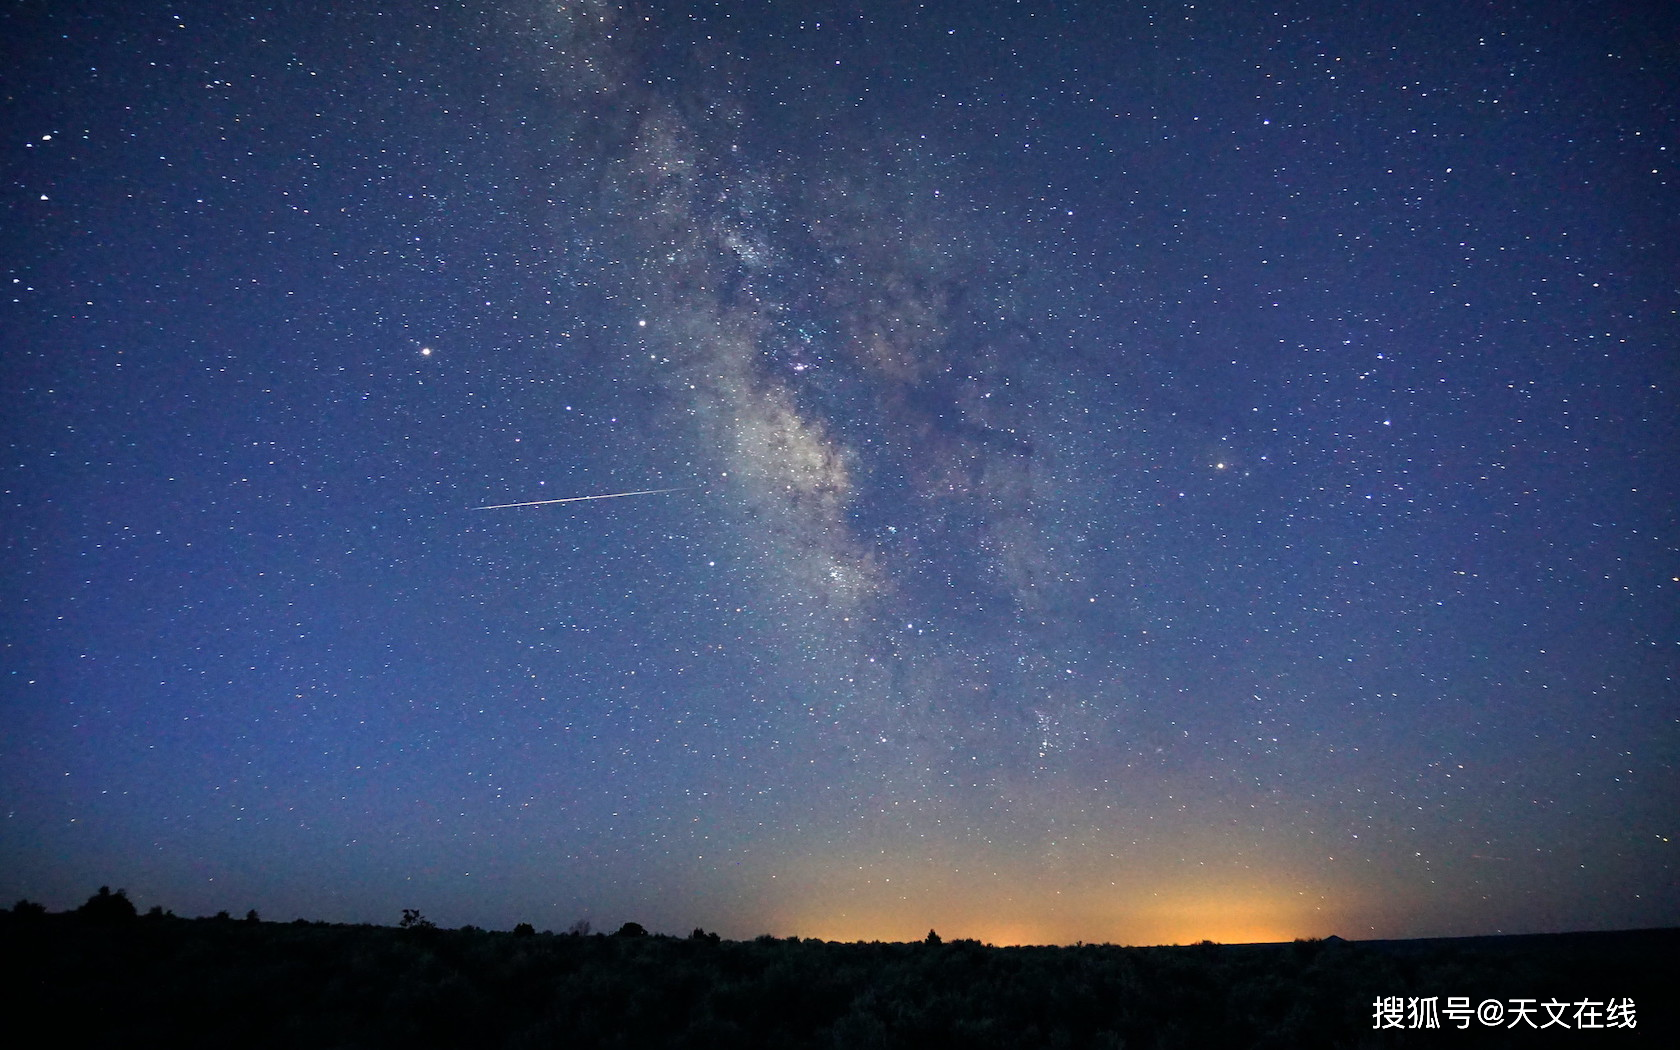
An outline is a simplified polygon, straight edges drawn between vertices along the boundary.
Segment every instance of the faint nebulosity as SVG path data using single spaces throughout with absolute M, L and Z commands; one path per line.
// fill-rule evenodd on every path
M 646 927 L 914 940 L 927 929 L 1001 942 L 1252 940 L 1604 929 L 1675 924 L 1680 453 L 1676 438 L 1674 14 L 1647 4 L 1590 14 L 1568 5 L 1356 11 L 1339 5 L 555 3 L 349 6 L 307 17 L 258 5 L 35 5 L 3 19 L 25 56 L 8 76 L 4 690 L 0 891 L 69 907 L 102 882 L 175 909 L 384 922 L 415 906 L 445 925 Z

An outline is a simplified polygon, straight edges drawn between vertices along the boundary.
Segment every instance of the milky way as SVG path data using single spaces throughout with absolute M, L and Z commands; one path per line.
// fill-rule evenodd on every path
M 1075 460 L 1077 426 L 1089 426 L 1088 409 L 1070 411 L 1068 381 L 1033 335 L 1041 319 L 1002 258 L 1009 250 L 974 233 L 975 207 L 943 203 L 967 190 L 954 176 L 944 191 L 929 148 L 835 129 L 833 148 L 754 161 L 726 85 L 694 86 L 721 73 L 685 68 L 672 89 L 712 100 L 699 107 L 651 88 L 632 58 L 642 34 L 610 5 L 555 11 L 553 37 L 570 42 L 548 74 L 564 109 L 583 127 L 609 126 L 575 162 L 593 174 L 616 264 L 605 280 L 637 337 L 621 366 L 645 371 L 669 400 L 670 427 L 693 452 L 694 479 L 708 492 L 696 515 L 724 514 L 754 584 L 754 644 L 790 656 L 785 690 L 811 722 L 788 731 L 835 741 L 851 807 L 912 806 L 917 835 L 950 836 L 920 823 L 977 786 L 995 806 L 1062 763 L 1054 753 L 1082 746 L 1130 749 L 1111 713 L 1125 704 L 1113 658 L 1099 659 L 1071 606 L 1096 600 L 1061 524 L 1083 488 L 1086 513 L 1125 513 L 1113 479 L 1086 478 Z M 983 750 L 986 770 L 963 769 Z

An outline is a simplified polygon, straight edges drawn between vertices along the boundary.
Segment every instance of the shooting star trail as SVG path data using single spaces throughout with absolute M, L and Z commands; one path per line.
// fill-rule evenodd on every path
M 682 487 L 642 490 L 534 501 L 476 507 L 470 509 L 481 510 L 506 509 L 568 503 L 643 495 L 660 494 L 679 491 Z

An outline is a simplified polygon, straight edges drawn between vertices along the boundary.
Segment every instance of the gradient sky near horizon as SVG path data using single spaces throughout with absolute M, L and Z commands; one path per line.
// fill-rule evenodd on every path
M 1151 943 L 1545 932 L 1680 924 L 1680 468 L 1677 126 L 1680 8 L 1663 4 L 769 3 L 246 4 L 69 2 L 6 9 L 3 385 L 0 566 L 0 897 L 73 907 L 103 883 L 176 911 L 393 923 L 411 906 L 443 925 L 690 929 L 832 938 Z M 621 498 L 482 511 L 488 505 L 630 492 Z

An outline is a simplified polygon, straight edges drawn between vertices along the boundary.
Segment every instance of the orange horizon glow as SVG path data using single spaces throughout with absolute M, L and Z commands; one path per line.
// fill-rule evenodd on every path
M 690 885 L 695 897 L 716 903 L 709 916 L 719 929 L 841 942 L 909 943 L 923 941 L 931 928 L 945 941 L 970 940 L 997 946 L 1104 944 L 1139 946 L 1276 943 L 1335 935 L 1355 939 L 1405 927 L 1411 905 L 1334 863 L 1295 863 L 1286 850 L 1259 848 L 1212 821 L 1200 828 L 1171 832 L 1164 842 L 1094 835 L 1078 847 L 1023 854 L 988 843 L 919 840 L 912 845 L 886 833 L 843 850 L 826 841 L 778 843 L 779 862 L 767 875 L 747 881 L 708 874 Z
M 867 884 L 802 893 L 800 905 L 778 909 L 776 926 L 798 936 L 843 942 L 906 942 L 923 940 L 931 928 L 944 940 L 971 939 L 997 946 L 1062 945 L 1101 943 L 1141 946 L 1191 944 L 1206 940 L 1227 944 L 1286 942 L 1353 930 L 1345 894 L 1332 906 L 1321 888 L 1306 889 L 1283 881 L 1249 885 L 1188 885 L 1161 891 L 1118 890 L 1113 887 L 1074 886 L 1044 893 L 1022 892 L 1022 883 L 974 884 L 968 880 L 947 879 L 935 886 Z
M 797 936 L 844 943 L 909 943 L 923 940 L 931 928 L 945 941 L 968 939 L 996 947 L 1065 946 L 1080 944 L 1110 944 L 1128 946 L 1158 946 L 1187 945 L 1209 940 L 1221 944 L 1283 943 L 1301 939 L 1327 936 L 1335 931 L 1322 925 L 1296 925 L 1271 916 L 1252 918 L 1221 914 L 1214 920 L 1193 914 L 1198 910 L 1224 911 L 1218 904 L 1209 909 L 1188 908 L 1189 916 L 1096 929 L 1071 917 L 1045 920 L 1018 919 L 911 923 L 896 915 L 816 918 L 794 924 Z

